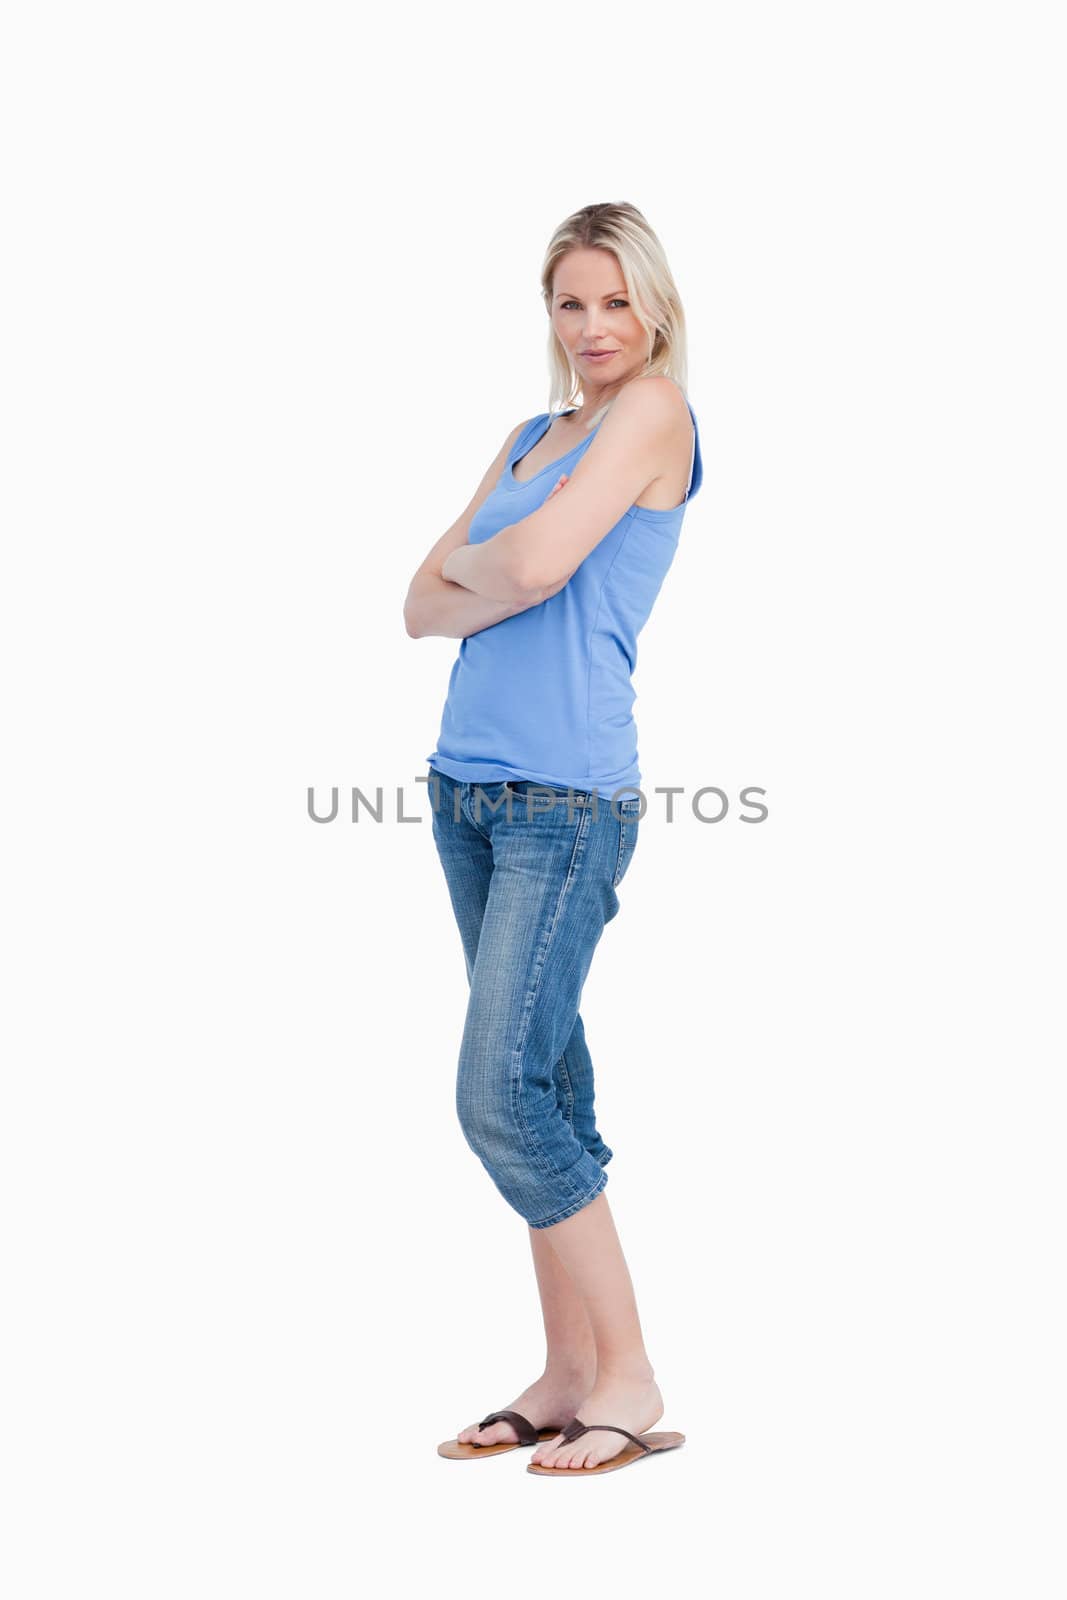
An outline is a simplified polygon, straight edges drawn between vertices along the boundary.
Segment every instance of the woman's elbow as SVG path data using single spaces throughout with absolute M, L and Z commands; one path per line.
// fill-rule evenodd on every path
M 405 601 L 403 613 L 405 627 L 408 636 L 413 639 L 422 637 L 425 630 L 425 619 L 421 613 L 421 608 L 417 600 L 410 596 Z
M 547 587 L 551 587 L 551 581 L 541 568 L 527 560 L 516 562 L 510 567 L 500 589 L 506 588 L 508 592 L 506 596 L 501 592 L 500 599 L 506 599 L 509 603 L 528 604 L 536 601 Z

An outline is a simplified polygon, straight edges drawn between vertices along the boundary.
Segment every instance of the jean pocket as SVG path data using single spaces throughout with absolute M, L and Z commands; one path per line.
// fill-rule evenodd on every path
M 619 849 L 612 884 L 613 888 L 618 888 L 631 862 L 637 841 L 639 821 L 635 812 L 632 816 L 624 814 L 619 826 Z

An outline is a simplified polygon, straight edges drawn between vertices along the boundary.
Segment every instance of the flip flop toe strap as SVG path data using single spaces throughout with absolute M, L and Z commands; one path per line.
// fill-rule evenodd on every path
M 592 1429 L 604 1429 L 620 1432 L 646 1452 L 651 1453 L 651 1448 L 642 1440 L 624 1428 L 615 1425 L 597 1424 L 585 1424 L 575 1417 L 561 1430 L 564 1441 L 570 1442 L 586 1433 Z
M 520 1443 L 533 1445 L 540 1442 L 539 1432 L 533 1426 L 527 1418 L 512 1410 L 503 1410 L 490 1413 L 478 1424 L 479 1429 L 484 1428 L 497 1421 L 506 1421 L 514 1428 Z

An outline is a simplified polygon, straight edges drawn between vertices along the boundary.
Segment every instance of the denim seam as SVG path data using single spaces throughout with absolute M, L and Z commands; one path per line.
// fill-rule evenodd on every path
M 488 830 L 492 829 L 492 821 L 502 810 L 505 820 L 511 821 L 511 807 L 509 798 L 506 792 L 506 784 L 495 806 L 486 789 L 493 786 L 474 781 L 464 785 L 465 792 L 463 810 L 468 820 L 475 829 L 483 834 L 484 839 L 491 840 L 491 831 L 487 831 L 484 821 L 484 813 L 481 801 L 475 807 L 474 792 L 476 788 L 481 789 L 489 817 Z M 476 820 L 474 814 L 476 808 L 480 816 Z
M 564 1049 L 557 1064 L 562 1080 L 566 1108 L 564 1112 L 565 1120 L 570 1121 L 573 1127 L 573 1114 L 575 1099 L 570 1077 L 566 1064 L 566 1055 Z
M 576 1197 L 579 1192 L 567 1173 L 556 1170 L 545 1160 L 543 1150 L 534 1138 L 523 1114 L 521 1088 L 524 1057 L 530 1022 L 540 989 L 547 954 L 559 923 L 563 905 L 574 881 L 577 866 L 583 853 L 588 832 L 590 812 L 588 808 L 582 808 L 567 872 L 556 903 L 551 921 L 539 945 L 532 982 L 526 994 L 519 1038 L 514 1048 L 511 1088 L 512 1111 L 528 1150 L 543 1172 L 555 1181 L 564 1182 Z M 583 1154 L 587 1153 L 571 1127 L 572 1136 Z
M 624 816 L 621 822 L 619 852 L 613 884 L 613 888 L 617 889 L 627 869 L 638 839 L 639 818 L 635 816 Z

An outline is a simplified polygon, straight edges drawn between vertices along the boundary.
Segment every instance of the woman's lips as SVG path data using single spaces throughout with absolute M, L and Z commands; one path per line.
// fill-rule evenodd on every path
M 580 353 L 583 358 L 594 362 L 602 362 L 614 355 L 617 351 L 589 351 Z

